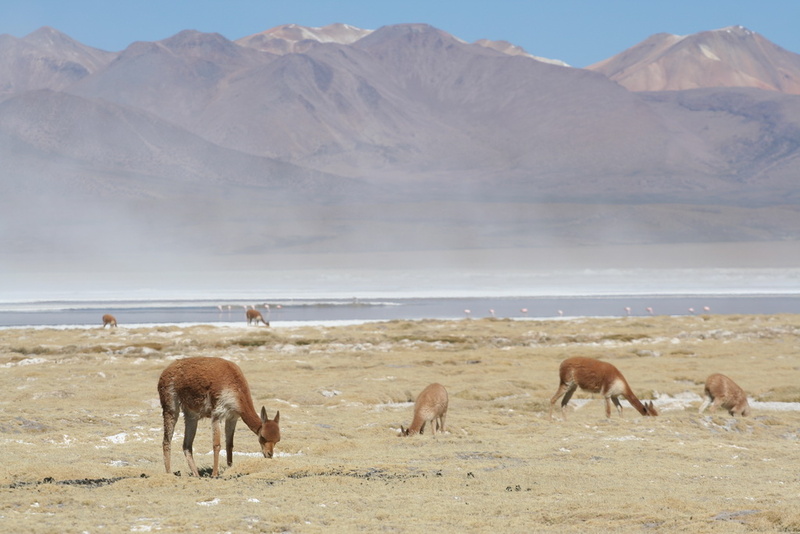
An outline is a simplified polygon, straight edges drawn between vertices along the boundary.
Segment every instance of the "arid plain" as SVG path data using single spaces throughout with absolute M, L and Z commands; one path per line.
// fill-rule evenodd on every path
M 175 326 L 105 329 L 6 329 L 0 331 L 0 441 L 5 457 L 0 468 L 0 530 L 8 532 L 146 532 L 155 531 L 252 532 L 377 532 L 484 531 L 507 532 L 783 532 L 800 530 L 800 412 L 792 409 L 800 399 L 800 315 L 762 316 L 708 316 L 543 320 L 398 321 L 345 326 L 263 327 Z M 256 409 L 280 410 L 282 439 L 272 460 L 260 456 L 256 437 L 240 421 L 236 432 L 234 462 L 218 479 L 190 477 L 181 450 L 183 419 L 173 441 L 172 468 L 181 475 L 165 474 L 161 452 L 162 422 L 156 387 L 159 374 L 174 359 L 198 355 L 225 357 L 239 364 L 249 381 Z M 564 358 L 579 355 L 600 358 L 619 367 L 640 399 L 654 399 L 661 416 L 644 418 L 626 404 L 622 417 L 605 418 L 602 399 L 580 392 L 573 397 L 566 421 L 548 419 L 549 400 L 558 386 L 558 365 Z M 450 395 L 446 434 L 397 438 L 400 425 L 410 423 L 414 396 L 433 381 L 443 383 Z M 711 372 L 722 372 L 737 381 L 752 398 L 752 416 L 736 419 L 723 412 L 698 414 L 703 382 Z M 211 472 L 211 423 L 202 420 L 195 442 L 195 457 L 203 476 Z

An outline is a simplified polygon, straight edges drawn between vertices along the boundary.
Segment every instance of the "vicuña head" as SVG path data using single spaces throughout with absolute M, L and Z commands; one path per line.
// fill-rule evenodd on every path
M 175 361 L 163 371 L 158 382 L 158 391 L 162 408 L 164 424 L 163 449 L 165 467 L 168 474 L 171 470 L 171 441 L 179 414 L 183 409 L 185 426 L 183 449 L 191 471 L 196 476 L 200 476 L 191 452 L 199 418 L 211 417 L 212 426 L 213 452 L 213 476 L 219 475 L 220 421 L 225 422 L 227 465 L 231 467 L 233 456 L 233 440 L 236 424 L 239 418 L 257 435 L 260 448 L 265 458 L 272 458 L 275 444 L 280 441 L 279 411 L 272 420 L 267 415 L 266 408 L 262 407 L 260 417 L 254 408 L 248 384 L 240 368 L 232 362 L 220 358 L 202 357 L 193 357 Z
M 727 410 L 731 416 L 750 416 L 750 409 L 746 394 L 743 389 L 727 376 L 717 373 L 708 376 L 704 388 L 705 399 L 698 412 L 701 413 L 710 405 L 712 414 L 719 406 Z
M 262 315 L 258 310 L 252 309 L 248 309 L 246 312 L 246 316 L 248 323 L 248 325 L 252 323 L 258 325 L 260 320 L 265 326 L 269 326 L 269 322 L 265 321 Z
M 593 393 L 598 393 L 604 396 L 606 405 L 606 416 L 611 417 L 611 405 L 612 401 L 622 416 L 622 407 L 617 396 L 622 396 L 641 414 L 647 416 L 657 416 L 658 412 L 652 402 L 642 404 L 632 391 L 626 380 L 619 370 L 611 364 L 596 359 L 579 357 L 565 359 L 561 364 L 559 370 L 560 384 L 555 394 L 550 400 L 550 417 L 553 418 L 553 408 L 558 399 L 563 396 L 561 404 L 562 417 L 565 417 L 565 408 L 577 388 Z
M 418 396 L 415 402 L 413 419 L 409 428 L 404 428 L 401 424 L 401 429 L 400 436 L 407 436 L 417 434 L 423 434 L 427 422 L 431 423 L 432 434 L 435 436 L 437 431 L 445 432 L 445 420 L 448 407 L 448 395 L 444 387 L 438 383 L 432 383 L 425 388 Z

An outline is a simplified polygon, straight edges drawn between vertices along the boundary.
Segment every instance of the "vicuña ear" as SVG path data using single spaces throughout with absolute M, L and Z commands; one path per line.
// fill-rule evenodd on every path
M 280 416 L 280 412 L 278 411 L 277 410 L 275 418 L 272 420 L 276 423 L 279 423 Z
M 266 422 L 268 419 L 267 413 L 265 408 L 263 405 L 262 408 L 260 416 L 262 423 Z

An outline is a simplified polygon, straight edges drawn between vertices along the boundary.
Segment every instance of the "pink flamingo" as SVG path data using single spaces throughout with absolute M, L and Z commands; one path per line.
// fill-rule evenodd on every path
M 528 312 L 528 310 L 527 308 L 523 308 L 520 310 L 523 315 L 527 316 Z

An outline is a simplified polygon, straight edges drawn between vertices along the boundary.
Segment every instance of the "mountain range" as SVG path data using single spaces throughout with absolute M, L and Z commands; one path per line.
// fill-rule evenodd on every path
M 0 207 L 4 214 L 0 245 L 18 255 L 46 250 L 77 254 L 187 249 L 217 254 L 533 247 L 554 243 L 585 244 L 796 240 L 800 226 L 800 55 L 782 49 L 753 31 L 738 26 L 686 36 L 659 34 L 585 70 L 538 57 L 508 42 L 482 40 L 472 44 L 426 24 L 402 24 L 367 30 L 336 23 L 319 29 L 287 25 L 232 41 L 220 35 L 187 30 L 158 42 L 136 42 L 119 52 L 98 51 L 46 26 L 22 38 L 0 35 Z

